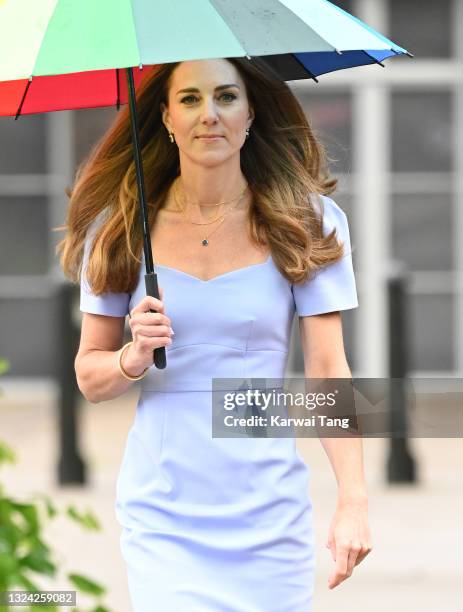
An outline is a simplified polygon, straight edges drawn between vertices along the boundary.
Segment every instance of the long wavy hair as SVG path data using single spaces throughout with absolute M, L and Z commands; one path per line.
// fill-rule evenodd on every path
M 316 196 L 332 194 L 338 181 L 328 175 L 326 150 L 317 139 L 300 104 L 286 83 L 269 71 L 258 59 L 227 58 L 238 70 L 245 84 L 248 100 L 255 112 L 251 134 L 242 147 L 240 165 L 253 197 L 249 218 L 252 240 L 258 245 L 268 245 L 278 269 L 292 283 L 300 283 L 311 277 L 319 267 L 338 261 L 344 254 L 343 244 L 338 242 L 335 228 L 328 236 L 323 236 L 323 200 Z M 143 244 L 139 208 L 129 109 L 127 104 L 117 115 L 110 127 L 77 169 L 73 188 L 66 191 L 70 199 L 65 227 L 55 228 L 67 232 L 57 246 L 63 271 L 73 282 L 78 283 L 81 275 L 85 238 L 89 227 L 99 214 L 106 210 L 105 221 L 97 226 L 86 271 L 87 280 L 95 296 L 105 292 L 133 292 L 138 282 Z M 178 146 L 171 144 L 161 117 L 161 102 L 167 105 L 170 78 L 179 62 L 157 65 L 142 81 L 137 90 L 137 104 L 149 223 L 151 228 L 172 182 L 180 173 Z M 319 210 L 312 204 L 313 195 L 318 200 Z

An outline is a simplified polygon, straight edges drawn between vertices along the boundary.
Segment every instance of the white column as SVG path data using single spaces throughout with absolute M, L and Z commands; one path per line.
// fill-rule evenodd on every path
M 47 143 L 46 148 L 49 188 L 48 213 L 48 228 L 64 225 L 69 200 L 64 191 L 67 186 L 71 187 L 74 170 L 74 136 L 73 111 L 58 111 L 47 114 Z M 65 232 L 53 232 L 49 229 L 49 274 L 64 279 L 55 251 L 56 245 L 63 236 Z
M 454 50 L 456 59 L 459 64 L 460 77 L 454 91 L 454 110 L 452 120 L 454 124 L 453 139 L 454 155 L 454 217 L 454 233 L 455 289 L 455 374 L 459 377 L 463 376 L 463 118 L 462 113 L 463 103 L 463 4 L 460 0 L 454 0 L 453 12 L 454 16 L 454 29 L 453 38 L 455 46 Z
M 389 187 L 387 183 L 390 142 L 390 124 L 389 87 L 380 78 L 376 79 L 375 71 L 388 70 L 379 66 L 369 66 L 364 69 L 364 79 L 353 88 L 353 179 L 354 221 L 356 225 L 356 270 L 358 282 L 360 307 L 357 311 L 355 346 L 357 366 L 356 376 L 367 377 L 387 376 L 388 339 L 387 274 L 390 255 L 390 216 Z M 386 23 L 383 0 L 357 0 L 355 10 L 358 17 L 381 32 L 385 31 Z

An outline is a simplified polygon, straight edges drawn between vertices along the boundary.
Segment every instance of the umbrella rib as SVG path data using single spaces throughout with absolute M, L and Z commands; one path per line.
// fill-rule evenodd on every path
M 397 56 L 398 56 L 402 55 L 402 52 L 398 52 L 393 48 L 391 46 L 390 50 Z M 404 55 L 408 56 L 409 57 L 414 58 L 414 54 L 413 54 L 407 50 L 406 49 Z
M 302 63 L 296 55 L 296 54 L 293 53 L 292 55 L 293 57 L 302 67 L 308 74 L 310 78 L 311 79 L 315 81 L 318 85 L 319 81 L 318 78 Z
M 374 64 L 375 63 L 379 65 L 384 68 L 385 66 L 383 63 L 378 60 L 373 56 L 366 51 L 364 50 L 361 51 L 364 53 L 370 58 L 374 60 Z
M 19 107 L 16 114 L 15 119 L 16 120 L 18 119 L 21 113 L 22 108 L 29 88 L 32 81 L 32 75 L 28 80 L 27 85 L 24 91 Z

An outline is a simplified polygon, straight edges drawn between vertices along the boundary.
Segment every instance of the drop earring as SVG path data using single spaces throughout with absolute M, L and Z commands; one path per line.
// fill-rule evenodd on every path
M 169 131 L 169 138 L 171 143 L 174 143 L 175 141 L 173 133 Z
M 245 133 L 246 131 L 246 139 L 249 138 L 249 128 L 246 128 Z

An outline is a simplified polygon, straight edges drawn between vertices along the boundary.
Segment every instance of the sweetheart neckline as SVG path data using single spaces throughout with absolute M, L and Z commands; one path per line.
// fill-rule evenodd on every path
M 205 284 L 211 283 L 224 277 L 241 272 L 248 270 L 252 268 L 265 266 L 272 260 L 272 256 L 273 255 L 269 254 L 266 260 L 262 262 L 234 269 L 215 276 L 209 279 L 203 279 L 182 270 L 173 267 L 160 264 L 154 264 L 155 272 L 157 268 L 161 268 L 175 272 L 193 279 L 198 282 Z

